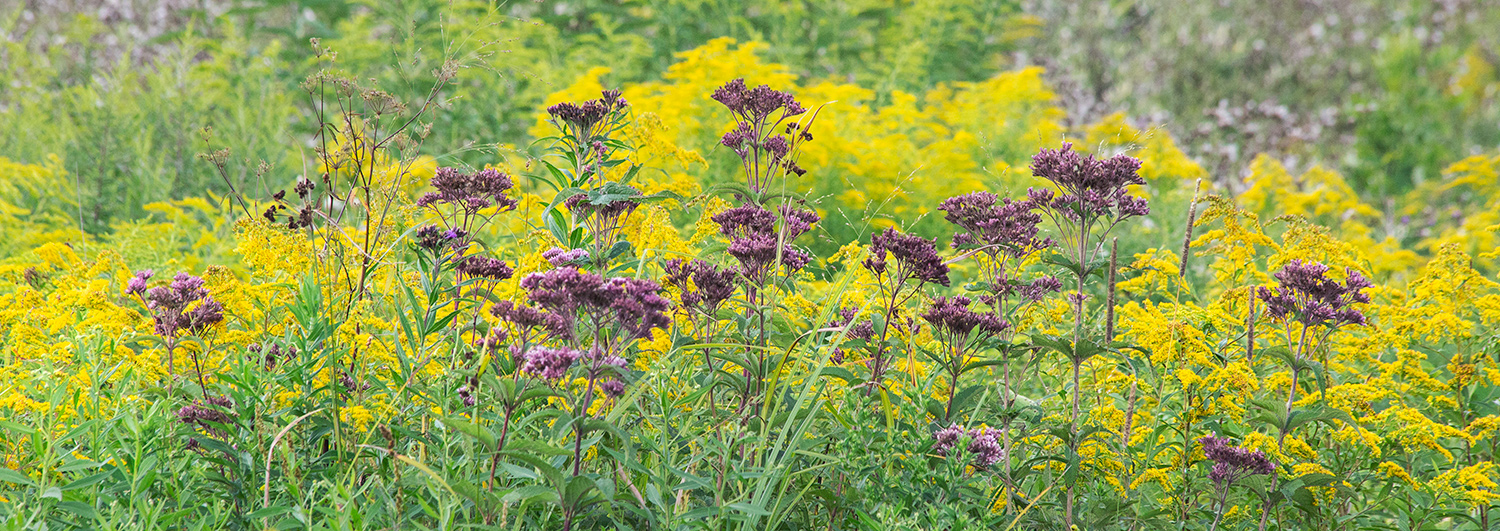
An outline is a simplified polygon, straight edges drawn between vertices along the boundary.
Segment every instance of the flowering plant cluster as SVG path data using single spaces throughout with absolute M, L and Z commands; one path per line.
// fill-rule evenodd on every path
M 424 108 L 329 72 L 308 81 L 318 109 L 357 109 L 348 116 L 321 116 L 316 164 L 270 195 L 160 206 L 205 235 L 152 247 L 171 226 L 120 227 L 114 238 L 37 245 L 27 256 L 0 256 L 0 378 L 10 384 L 0 400 L 0 520 L 36 527 L 128 527 L 166 513 L 227 528 L 462 526 L 513 529 L 863 529 L 873 525 L 989 529 L 1489 529 L 1497 516 L 1500 295 L 1488 233 L 1470 225 L 1411 245 L 1385 236 L 1331 171 L 1297 178 L 1271 164 L 1256 165 L 1241 196 L 1191 182 L 1202 174 L 1164 138 L 1145 139 L 1119 119 L 1071 129 L 1024 108 L 1048 102 L 1034 73 L 935 88 L 920 100 L 820 107 L 802 102 L 863 101 L 859 86 L 799 86 L 792 75 L 718 41 L 686 55 L 665 81 L 607 89 L 593 72 L 537 110 L 538 128 L 551 136 L 479 167 L 416 155 L 424 120 Z M 1500 220 L 1500 156 L 1458 163 L 1447 175 L 1480 219 Z M 888 177 L 910 161 L 953 169 L 1006 166 L 988 178 Z M 213 226 L 232 232 L 234 260 L 180 249 L 214 246 Z M 962 142 L 993 137 L 999 156 Z M 164 282 L 151 271 L 184 271 Z

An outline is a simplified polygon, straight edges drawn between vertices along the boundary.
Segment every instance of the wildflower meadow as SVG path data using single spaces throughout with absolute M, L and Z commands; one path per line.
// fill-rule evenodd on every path
M 773 2 L 751 7 L 728 1 L 99 2 L 1 8 L 9 39 L 0 44 L 0 334 L 0 529 L 1012 530 L 1500 530 L 1500 246 L 1500 47 L 1482 30 L 1500 17 L 1486 2 L 1267 3 L 1298 30 L 1278 37 L 1238 10 L 1135 1 L 1129 10 L 1008 1 Z M 1159 56 L 1155 78 L 1138 72 L 1175 26 L 1202 46 Z M 1262 60 L 1302 73 L 1274 82 Z

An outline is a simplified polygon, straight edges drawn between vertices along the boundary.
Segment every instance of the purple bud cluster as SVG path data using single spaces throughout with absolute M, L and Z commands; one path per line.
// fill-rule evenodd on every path
M 989 192 L 981 191 L 948 198 L 938 208 L 946 213 L 945 219 L 967 231 L 955 234 L 952 244 L 953 249 L 967 249 L 985 246 L 995 246 L 1013 256 L 1020 257 L 1051 246 L 1053 242 L 1049 239 L 1038 238 L 1038 227 L 1042 218 L 1035 210 L 1038 206 L 1030 200 L 1014 201 L 1008 198 L 1001 199 Z
M 221 396 L 208 396 L 202 400 L 196 400 L 192 403 L 181 408 L 176 412 L 179 421 L 185 424 L 192 424 L 216 434 L 221 433 L 219 425 L 229 425 L 232 421 L 234 403 L 230 398 Z
M 567 250 L 559 248 L 553 248 L 543 252 L 542 257 L 555 267 L 560 267 L 570 265 L 576 265 L 585 261 L 588 257 L 588 252 L 583 249 L 579 249 Z
M 1073 145 L 1065 142 L 1059 150 L 1042 149 L 1033 159 L 1030 167 L 1033 175 L 1049 180 L 1062 192 L 1055 196 L 1052 190 L 1031 188 L 1028 193 L 1028 200 L 1039 207 L 1046 207 L 1076 222 L 1101 217 L 1121 219 L 1149 214 L 1149 206 L 1146 200 L 1129 194 L 1127 187 L 1146 183 L 1138 174 L 1141 164 L 1140 160 L 1124 155 L 1117 155 L 1103 160 L 1090 155 L 1085 158 L 1072 149 Z
M 870 255 L 863 263 L 864 267 L 877 274 L 883 274 L 887 272 L 888 261 L 887 254 L 897 261 L 896 283 L 899 285 L 910 279 L 939 284 L 946 286 L 951 285 L 948 276 L 949 268 L 937 254 L 935 242 L 915 235 L 904 234 L 892 228 L 873 235 L 871 240 Z
M 868 340 L 874 337 L 874 328 L 873 321 L 866 319 L 855 322 L 857 316 L 858 308 L 847 307 L 839 310 L 839 317 L 826 324 L 825 328 L 847 328 L 844 332 L 846 339 L 857 341 Z M 842 348 L 835 348 L 830 356 L 833 364 L 843 364 L 845 353 Z
M 570 266 L 554 270 L 533 274 L 522 279 L 520 286 L 528 290 L 531 299 L 550 313 L 572 320 L 580 311 L 593 317 L 597 322 L 607 320 L 629 332 L 632 338 L 647 337 L 652 328 L 664 328 L 671 323 L 666 313 L 671 303 L 659 295 L 660 286 L 650 280 L 614 277 L 606 279 L 597 274 L 586 273 Z
M 1216 463 L 1210 471 L 1209 477 L 1216 485 L 1227 486 L 1243 478 L 1254 475 L 1263 475 L 1272 474 L 1277 466 L 1260 450 L 1251 451 L 1241 447 L 1231 446 L 1229 439 L 1209 435 L 1198 439 L 1204 449 L 1205 456 Z
M 579 351 L 566 348 L 539 347 L 531 349 L 526 355 L 524 363 L 521 368 L 522 372 L 544 379 L 553 380 L 562 378 L 566 373 L 583 354 Z
M 590 198 L 588 193 L 579 193 L 570 197 L 564 201 L 564 205 L 571 211 L 582 216 L 596 215 L 600 218 L 611 219 L 627 215 L 635 210 L 640 204 L 636 196 L 640 195 L 638 190 L 632 187 L 623 185 L 619 187 L 628 191 L 622 194 L 610 194 L 614 199 L 605 201 Z
M 460 228 L 445 229 L 434 225 L 428 225 L 420 228 L 415 232 L 416 242 L 418 246 L 429 251 L 435 252 L 441 249 L 446 245 L 459 245 L 468 236 L 468 232 Z
M 504 260 L 474 255 L 465 257 L 459 261 L 456 269 L 461 275 L 471 278 L 484 278 L 494 280 L 505 280 L 513 277 L 514 271 Z
M 179 272 L 169 285 L 145 289 L 146 280 L 153 274 L 148 270 L 139 272 L 129 283 L 128 291 L 139 295 L 144 290 L 144 300 L 148 309 L 152 310 L 156 334 L 164 338 L 175 337 L 178 331 L 196 334 L 223 320 L 223 306 L 211 297 L 202 278 Z
M 490 310 L 491 314 L 503 321 L 511 324 L 521 331 L 538 329 L 543 330 L 556 337 L 571 337 L 571 322 L 565 317 L 545 312 L 532 307 L 518 304 L 512 301 L 502 301 L 493 305 Z
M 743 78 L 738 78 L 718 88 L 711 94 L 711 98 L 722 104 L 743 121 L 754 122 L 763 121 L 779 110 L 786 116 L 797 116 L 807 111 L 791 94 L 775 90 L 766 85 L 760 85 L 752 89 L 747 88 Z
M 762 283 L 780 258 L 780 264 L 790 271 L 800 270 L 812 261 L 810 254 L 787 243 L 807 232 L 821 219 L 815 212 L 784 205 L 780 207 L 782 226 L 781 234 L 777 229 L 778 215 L 757 205 L 746 205 L 725 210 L 714 215 L 711 219 L 720 225 L 722 234 L 732 239 L 727 252 L 741 263 L 741 273 L 756 284 Z
M 972 331 L 978 329 L 982 335 L 998 335 L 1010 328 L 1011 324 L 991 314 L 976 312 L 970 309 L 971 300 L 963 296 L 938 296 L 927 310 L 921 317 L 934 327 L 934 333 L 961 346 L 967 339 Z
M 700 260 L 672 259 L 663 264 L 666 272 L 665 282 L 679 290 L 683 306 L 710 315 L 714 314 L 722 303 L 732 297 L 735 291 L 735 272 Z
M 427 207 L 440 204 L 454 205 L 468 212 L 473 212 L 495 205 L 504 210 L 514 209 L 518 203 L 515 199 L 508 197 L 505 193 L 513 187 L 513 181 L 508 175 L 493 169 L 485 169 L 475 173 L 463 173 L 460 169 L 444 167 L 438 169 L 429 184 L 438 191 L 426 193 L 416 201 L 419 207 Z
M 139 296 L 145 293 L 148 288 L 148 281 L 154 275 L 154 271 L 148 269 L 136 272 L 134 277 L 129 280 L 127 284 L 127 293 Z
M 279 343 L 269 342 L 265 346 L 253 343 L 247 346 L 248 357 L 251 361 L 261 363 L 267 370 L 274 369 L 278 364 L 296 357 L 299 352 L 296 346 L 291 346 L 284 348 Z
M 736 118 L 735 127 L 723 135 L 720 144 L 733 150 L 746 166 L 752 190 L 760 190 L 763 177 L 769 177 L 771 172 L 762 173 L 758 164 L 763 164 L 768 169 L 780 166 L 785 172 L 800 176 L 807 172 L 792 161 L 795 142 L 811 140 L 813 135 L 806 131 L 799 131 L 797 122 L 787 123 L 784 135 L 777 132 L 780 123 L 807 111 L 791 94 L 775 90 L 766 85 L 748 89 L 742 77 L 729 82 L 714 91 L 710 97 L 727 107 Z
M 1003 458 L 1004 454 L 1003 448 L 999 440 L 999 431 L 983 427 L 966 431 L 955 423 L 948 427 L 939 430 L 934 433 L 933 451 L 938 455 L 947 457 L 953 448 L 957 447 L 961 440 L 967 437 L 969 442 L 966 448 L 968 454 L 974 458 L 971 463 L 976 469 L 985 470 L 997 463 Z
M 1279 284 L 1277 288 L 1258 287 L 1257 296 L 1266 303 L 1267 311 L 1272 318 L 1280 320 L 1291 317 L 1308 326 L 1323 324 L 1335 329 L 1346 324 L 1363 325 L 1367 323 L 1364 314 L 1351 306 L 1357 303 L 1368 303 L 1370 299 L 1362 290 L 1373 285 L 1362 274 L 1352 269 L 1346 269 L 1346 280 L 1342 283 L 1325 276 L 1331 268 L 1318 262 L 1304 262 L 1294 259 L 1275 274 Z
M 617 398 L 623 395 L 626 389 L 625 383 L 617 379 L 609 379 L 600 383 L 599 386 L 600 390 L 607 396 L 611 398 Z
M 622 98 L 619 90 L 611 89 L 602 91 L 601 98 L 587 101 L 581 104 L 567 102 L 561 103 L 548 107 L 547 112 L 553 117 L 571 125 L 581 131 L 588 131 L 603 121 L 613 112 L 624 109 L 628 104 L 626 100 Z
M 1062 289 L 1062 285 L 1060 281 L 1054 277 L 1050 276 L 1045 276 L 1028 283 L 1020 284 L 1019 287 L 1007 284 L 1007 289 L 1013 289 L 1024 299 L 1032 302 L 1036 302 L 1041 300 L 1049 294 L 1058 292 Z

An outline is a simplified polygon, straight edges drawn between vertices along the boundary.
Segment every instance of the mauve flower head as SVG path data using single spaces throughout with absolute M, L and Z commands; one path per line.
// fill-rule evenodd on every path
M 621 381 L 617 379 L 608 379 L 599 384 L 600 390 L 607 396 L 611 398 L 617 398 L 623 395 L 626 389 L 626 385 Z
M 712 216 L 712 220 L 721 226 L 721 234 L 728 237 L 734 238 L 757 234 L 765 234 L 774 233 L 776 229 L 776 215 L 770 211 L 755 205 L 747 205 L 724 210 Z
M 778 110 L 782 110 L 782 116 L 788 117 L 802 114 L 807 110 L 790 94 L 772 89 L 765 84 L 748 90 L 743 78 L 738 78 L 718 88 L 711 94 L 711 98 L 726 106 L 733 113 L 748 121 L 762 121 Z
M 745 158 L 756 145 L 757 139 L 752 125 L 747 122 L 741 121 L 736 123 L 735 128 L 724 134 L 721 138 L 720 145 L 730 148 L 741 158 Z
M 537 347 L 530 350 L 526 355 L 521 371 L 543 379 L 553 380 L 562 378 L 566 373 L 583 354 L 579 351 L 567 348 Z
M 198 333 L 223 320 L 222 305 L 210 297 L 202 278 L 179 272 L 169 285 L 149 289 L 145 293 L 146 306 L 152 310 L 156 333 L 163 337 L 173 337 L 179 331 Z
M 799 270 L 812 260 L 810 255 L 789 245 L 778 245 L 778 237 L 773 233 L 757 233 L 734 239 L 726 250 L 727 253 L 737 259 L 741 264 L 743 274 L 753 282 L 758 283 L 763 281 L 777 261 L 778 250 L 781 257 L 781 264 L 791 271 Z
M 209 396 L 202 400 L 196 400 L 192 403 L 179 409 L 176 414 L 180 422 L 187 424 L 194 424 L 212 433 L 220 434 L 221 430 L 218 425 L 231 425 L 234 405 L 233 401 L 227 397 L 219 396 Z
M 427 193 L 417 200 L 417 205 L 423 207 L 439 204 L 450 204 L 471 212 L 495 205 L 504 210 L 514 209 L 518 202 L 504 193 L 513 187 L 512 179 L 507 175 L 494 169 L 486 169 L 471 174 L 455 168 L 438 168 L 430 183 L 437 191 Z
M 1117 155 L 1103 160 L 1090 155 L 1085 157 L 1072 149 L 1073 144 L 1065 142 L 1059 150 L 1043 149 L 1033 157 L 1030 169 L 1034 175 L 1051 181 L 1063 193 L 1054 197 L 1051 191 L 1030 190 L 1027 197 L 1038 206 L 1048 207 L 1070 219 L 1076 219 L 1080 212 L 1088 217 L 1098 216 L 1124 218 L 1149 214 L 1149 205 L 1145 199 L 1129 195 L 1127 187 L 1146 183 L 1138 174 L 1141 163 L 1138 159 L 1124 155 Z
M 564 205 L 571 211 L 581 216 L 589 216 L 596 215 L 602 218 L 612 218 L 627 215 L 639 207 L 639 200 L 635 197 L 640 195 L 638 190 L 633 187 L 621 185 L 616 193 L 609 194 L 613 196 L 626 195 L 632 196 L 622 198 L 618 197 L 601 203 L 597 203 L 589 197 L 589 193 L 579 193 L 564 201 Z M 600 197 L 601 202 L 604 197 Z
M 1038 239 L 1038 226 L 1042 218 L 1035 210 L 1037 205 L 1029 200 L 1017 201 L 999 198 L 991 193 L 982 191 L 948 198 L 938 208 L 946 213 L 944 219 L 967 231 L 955 234 L 952 244 L 954 249 L 975 248 L 988 245 L 997 246 L 1013 256 L 1023 256 L 1037 250 L 1048 247 L 1053 243 L 1048 239 Z
M 812 229 L 813 225 L 822 219 L 815 211 L 796 208 L 790 205 L 783 205 L 779 208 L 786 233 L 785 240 L 790 241 Z
M 658 294 L 661 286 L 649 280 L 617 277 L 604 279 L 598 274 L 586 273 L 570 266 L 530 275 L 521 280 L 521 287 L 527 289 L 532 300 L 553 314 L 571 317 L 582 311 L 599 319 L 609 318 L 637 338 L 647 336 L 652 328 L 664 328 L 671 323 L 665 313 L 670 307 L 670 302 Z
M 970 442 L 967 449 L 973 457 L 973 466 L 977 469 L 984 470 L 999 462 L 1004 455 L 1003 448 L 999 440 L 999 431 L 981 427 L 969 432 Z
M 943 456 L 947 456 L 949 451 L 956 446 L 960 439 L 966 435 L 965 430 L 956 424 L 953 424 L 948 427 L 939 430 L 934 433 L 934 443 L 932 449 L 938 455 Z
M 670 302 L 659 294 L 661 290 L 659 285 L 653 281 L 642 279 L 613 277 L 606 281 L 606 289 L 616 294 L 609 307 L 621 326 L 632 333 L 635 338 L 648 337 L 652 328 L 667 328 L 672 323 L 665 313 L 670 309 Z
M 1326 265 L 1316 262 L 1304 262 L 1294 259 L 1275 274 L 1279 285 L 1275 289 L 1263 287 L 1257 288 L 1257 296 L 1266 303 L 1267 313 L 1273 318 L 1279 320 L 1291 317 L 1308 326 L 1323 324 L 1333 328 L 1348 324 L 1363 325 L 1368 322 L 1362 312 L 1352 308 L 1352 304 L 1369 302 L 1369 296 L 1362 291 L 1371 286 L 1370 281 L 1354 269 L 1346 269 L 1346 280 L 1342 283 L 1326 276 L 1329 269 Z
M 584 354 L 584 359 L 592 375 L 597 376 L 603 374 L 608 371 L 622 369 L 626 366 L 627 362 L 624 358 L 618 355 L 604 353 L 597 344 Z
M 1029 301 L 1034 302 L 1040 301 L 1049 294 L 1058 292 L 1062 289 L 1062 285 L 1060 281 L 1054 277 L 1050 276 L 1044 276 L 1029 283 L 1021 284 L 1019 288 L 1019 293 L 1021 297 Z
M 493 258 L 474 255 L 465 257 L 459 261 L 457 269 L 460 274 L 472 278 L 485 278 L 495 280 L 504 280 L 512 277 L 514 271 L 505 261 Z
M 1230 440 L 1209 435 L 1198 439 L 1204 448 L 1205 456 L 1215 462 L 1209 476 L 1213 482 L 1222 486 L 1226 486 L 1251 475 L 1268 475 L 1275 471 L 1276 466 L 1259 450 L 1251 451 L 1241 447 L 1230 446 Z
M 741 263 L 741 273 L 754 282 L 760 283 L 776 263 L 779 254 L 781 264 L 791 271 L 800 270 L 813 260 L 811 255 L 786 243 L 808 231 L 820 218 L 815 212 L 786 205 L 779 207 L 784 225 L 785 235 L 779 234 L 777 228 L 777 214 L 756 205 L 746 205 L 725 210 L 714 215 L 711 219 L 720 225 L 722 234 L 732 239 L 727 252 Z
M 583 132 L 587 132 L 606 118 L 610 113 L 620 110 L 627 106 L 626 100 L 620 97 L 621 91 L 610 89 L 601 92 L 601 98 L 594 100 L 589 100 L 579 104 L 569 102 L 559 103 L 547 108 L 549 115 L 571 125 Z
M 965 342 L 970 333 L 977 328 L 983 335 L 993 335 L 1002 333 L 1010 328 L 1010 324 L 989 313 L 975 312 L 969 308 L 972 300 L 963 296 L 946 297 L 939 295 L 921 317 L 934 327 L 934 332 L 944 336 L 956 343 Z
M 517 305 L 509 300 L 502 300 L 489 308 L 489 314 L 521 330 L 538 329 L 544 330 L 551 335 L 560 338 L 571 338 L 571 322 L 560 315 L 551 314 L 523 305 Z
M 701 260 L 672 259 L 663 264 L 667 274 L 665 281 L 678 289 L 681 293 L 683 305 L 710 314 L 714 313 L 721 304 L 734 295 L 736 274 L 732 270 L 720 268 Z
M 446 229 L 433 225 L 428 225 L 419 228 L 415 234 L 416 244 L 420 247 L 429 251 L 435 252 L 442 249 L 444 245 L 456 242 L 467 236 L 466 232 L 461 229 Z
M 778 162 L 784 158 L 790 152 L 791 146 L 784 136 L 778 135 L 773 135 L 764 142 L 762 147 L 770 153 L 772 158 L 773 163 Z
M 153 270 L 148 269 L 136 272 L 134 277 L 129 280 L 127 284 L 127 293 L 139 295 L 144 294 L 148 288 L 148 281 L 154 274 Z
M 578 265 L 588 258 L 588 251 L 581 249 L 566 250 L 559 248 L 553 248 L 543 252 L 542 257 L 555 267 L 560 267 L 570 265 Z
M 869 257 L 862 263 L 866 268 L 878 274 L 886 273 L 887 266 L 887 253 L 896 260 L 898 267 L 897 277 L 914 279 L 949 286 L 950 282 L 948 276 L 949 268 L 937 254 L 934 242 L 915 235 L 904 234 L 891 227 L 872 236 Z

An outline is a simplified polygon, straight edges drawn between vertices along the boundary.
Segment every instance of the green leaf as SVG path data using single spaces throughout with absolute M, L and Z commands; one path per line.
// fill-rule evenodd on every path
M 58 509 L 71 513 L 81 518 L 89 520 L 93 520 L 98 518 L 98 514 L 93 506 L 77 501 L 63 501 L 57 504 Z
M 727 505 L 728 508 L 748 515 L 761 517 L 770 516 L 772 513 L 760 507 L 741 502 L 739 503 L 732 503 Z
M 502 497 L 502 502 L 506 503 L 525 502 L 534 501 L 542 503 L 557 503 L 559 499 L 556 492 L 547 487 L 538 485 L 520 487 L 508 493 Z
M 254 511 L 246 515 L 246 518 L 250 520 L 267 518 L 286 514 L 292 512 L 291 507 L 281 506 L 273 506 Z
M 496 438 L 485 428 L 469 421 L 454 417 L 444 416 L 440 419 L 445 425 L 449 426 L 462 433 L 478 440 L 487 448 L 493 448 L 496 444 Z
M 37 486 L 30 478 L 12 469 L 0 467 L 0 481 L 27 486 L 33 487 Z

